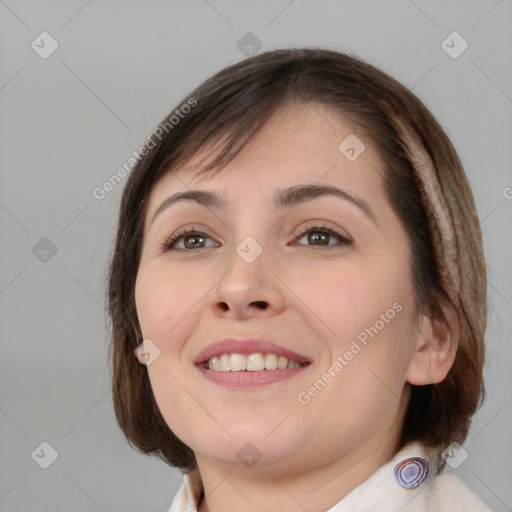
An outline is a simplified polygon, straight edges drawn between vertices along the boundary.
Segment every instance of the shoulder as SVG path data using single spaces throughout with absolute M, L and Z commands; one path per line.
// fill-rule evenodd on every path
M 444 473 L 436 477 L 437 497 L 437 503 L 436 512 L 443 512 L 447 511 L 454 512 L 460 511 L 469 512 L 492 512 L 485 503 L 475 494 L 457 477 L 450 473 Z

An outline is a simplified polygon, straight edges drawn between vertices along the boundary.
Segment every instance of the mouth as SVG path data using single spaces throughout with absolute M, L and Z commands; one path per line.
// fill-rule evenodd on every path
M 267 340 L 257 339 L 243 340 L 230 338 L 222 340 L 211 345 L 201 352 L 194 361 L 196 368 L 208 379 L 218 384 L 230 387 L 236 387 L 259 386 L 290 378 L 305 370 L 312 363 L 309 359 Z
M 281 370 L 291 370 L 310 365 L 309 361 L 304 361 L 300 362 L 289 358 L 272 353 L 265 353 L 256 352 L 248 355 L 237 353 L 225 353 L 219 356 L 215 356 L 198 364 L 203 368 L 216 372 L 233 372 L 242 371 L 251 372 L 270 371 L 278 369 Z

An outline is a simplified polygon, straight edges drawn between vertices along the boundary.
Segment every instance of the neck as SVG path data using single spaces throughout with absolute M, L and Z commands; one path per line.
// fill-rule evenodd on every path
M 270 469 L 257 471 L 240 471 L 234 468 L 216 464 L 207 459 L 197 458 L 199 470 L 203 481 L 205 496 L 200 505 L 199 512 L 238 512 L 242 504 L 245 512 L 284 510 L 292 512 L 321 512 L 329 509 L 367 479 L 380 467 L 391 459 L 396 453 L 397 437 L 390 439 L 388 430 L 386 436 L 352 450 L 333 462 L 321 466 L 276 473 Z

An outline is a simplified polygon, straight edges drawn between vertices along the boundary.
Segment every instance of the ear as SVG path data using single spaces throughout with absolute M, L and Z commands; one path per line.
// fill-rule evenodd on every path
M 413 354 L 405 379 L 412 385 L 424 385 L 438 383 L 444 380 L 454 362 L 460 338 L 460 324 L 457 310 L 450 300 L 445 300 L 440 305 L 446 318 L 447 324 L 431 316 L 421 315 L 419 328 L 417 334 L 416 350 Z

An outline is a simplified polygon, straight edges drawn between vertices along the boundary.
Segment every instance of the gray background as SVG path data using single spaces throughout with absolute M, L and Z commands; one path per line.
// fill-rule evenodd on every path
M 107 341 L 103 310 L 106 263 L 114 233 L 122 183 L 102 200 L 94 199 L 92 191 L 116 172 L 178 101 L 212 73 L 245 57 L 236 44 L 249 31 L 262 43 L 261 51 L 287 46 L 316 45 L 355 52 L 395 76 L 422 98 L 447 130 L 461 156 L 472 185 L 483 230 L 489 275 L 489 312 L 487 378 L 488 398 L 475 420 L 464 448 L 470 456 L 455 472 L 495 511 L 512 510 L 512 388 L 511 384 L 512 284 L 511 276 L 512 162 L 512 4 L 510 0 L 450 1 L 401 0 L 389 1 L 293 1 L 239 2 L 224 0 L 166 1 L 46 1 L 0 0 L 0 104 L 1 162 L 0 217 L 2 256 L 0 260 L 1 369 L 0 446 L 0 510 L 5 511 L 166 511 L 181 482 L 180 472 L 130 449 L 115 422 L 106 356 Z M 43 59 L 30 46 L 43 30 L 49 32 L 60 46 L 50 57 Z M 440 44 L 455 30 L 470 44 L 459 58 L 450 57 Z M 45 440 L 59 453 L 49 469 L 42 469 L 30 455 Z M 42 252 L 51 246 L 45 236 L 57 249 L 56 254 Z M 460 50 L 461 40 L 449 44 Z

